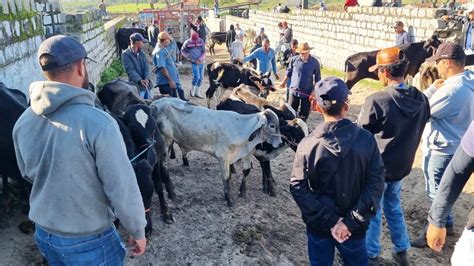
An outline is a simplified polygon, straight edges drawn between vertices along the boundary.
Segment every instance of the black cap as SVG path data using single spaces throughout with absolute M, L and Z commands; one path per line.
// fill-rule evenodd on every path
M 431 62 L 443 59 L 465 60 L 466 56 L 464 51 L 462 47 L 460 45 L 452 43 L 442 43 L 438 48 L 435 55 L 425 60 Z
M 346 102 L 350 93 L 349 89 L 344 81 L 338 78 L 334 77 L 328 77 L 316 83 L 315 88 L 315 92 L 317 104 L 321 106 L 328 107 L 334 104 Z
M 143 41 L 144 42 L 148 42 L 148 40 L 144 38 L 142 34 L 137 32 L 130 35 L 130 40 L 133 42 Z
M 43 71 L 51 70 L 65 65 L 70 64 L 82 59 L 88 59 L 92 61 L 97 63 L 97 62 L 87 57 L 87 53 L 85 49 L 81 43 L 75 39 L 69 36 L 63 35 L 57 35 L 49 38 L 44 41 L 40 46 L 38 50 L 38 61 L 42 57 L 40 56 L 47 54 L 55 59 L 53 64 L 49 63 L 44 65 L 39 61 L 41 67 Z

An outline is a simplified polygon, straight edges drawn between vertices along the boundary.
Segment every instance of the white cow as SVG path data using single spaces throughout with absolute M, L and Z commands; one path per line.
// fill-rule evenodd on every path
M 160 131 L 168 145 L 174 140 L 180 146 L 184 158 L 188 152 L 192 150 L 208 153 L 218 160 L 224 185 L 224 194 L 229 207 L 233 204 L 229 185 L 230 171 L 229 166 L 243 158 L 244 171 L 250 169 L 250 160 L 257 144 L 267 142 L 276 148 L 282 144 L 279 128 L 279 119 L 273 111 L 269 110 L 254 114 L 244 115 L 229 111 L 221 111 L 213 110 L 191 104 L 176 98 L 163 98 L 151 103 L 152 114 L 155 118 Z

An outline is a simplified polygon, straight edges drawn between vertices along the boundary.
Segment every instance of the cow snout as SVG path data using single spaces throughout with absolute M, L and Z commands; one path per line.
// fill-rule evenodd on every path
M 270 139 L 270 144 L 275 148 L 277 148 L 281 146 L 282 144 L 283 146 L 283 142 L 280 136 L 272 136 Z

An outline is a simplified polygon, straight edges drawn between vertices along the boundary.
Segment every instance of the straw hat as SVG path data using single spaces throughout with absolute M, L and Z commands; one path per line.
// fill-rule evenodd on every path
M 303 54 L 301 53 L 306 53 L 310 52 L 310 50 L 314 48 L 310 47 L 308 43 L 306 42 L 303 43 L 300 43 L 297 48 L 296 51 L 298 53 Z

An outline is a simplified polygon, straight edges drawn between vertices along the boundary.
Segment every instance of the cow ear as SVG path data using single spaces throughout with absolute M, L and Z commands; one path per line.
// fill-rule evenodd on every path
M 261 127 L 255 130 L 249 137 L 248 141 L 253 141 L 261 131 L 263 128 L 263 126 L 261 126 Z

